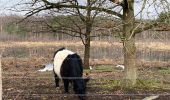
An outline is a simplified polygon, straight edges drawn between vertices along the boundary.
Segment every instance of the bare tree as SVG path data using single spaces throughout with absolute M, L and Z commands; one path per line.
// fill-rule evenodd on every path
M 84 66 L 85 68 L 89 67 L 90 49 L 90 41 L 92 36 L 91 33 L 95 17 L 97 16 L 99 12 L 107 12 L 107 13 L 116 15 L 120 17 L 121 17 L 121 14 L 118 13 L 108 9 L 103 8 L 101 7 L 105 4 L 106 0 L 86 0 L 86 5 L 81 5 L 77 0 L 69 1 L 65 1 L 51 2 L 47 0 L 36 0 L 32 3 L 30 4 L 35 5 L 40 3 L 40 2 L 45 4 L 39 6 L 34 9 L 32 9 L 27 13 L 27 17 L 29 17 L 39 12 L 46 10 L 52 10 L 52 12 L 59 13 L 69 14 L 78 16 L 80 20 L 81 20 L 84 25 L 85 28 L 83 28 L 73 20 L 72 19 L 74 26 L 76 26 L 77 31 L 72 27 L 70 27 L 66 26 L 62 27 L 62 30 L 68 30 L 72 32 L 72 33 L 76 33 L 76 35 L 74 34 L 69 33 L 65 31 L 61 31 L 61 30 L 61 26 L 60 29 L 52 26 L 48 24 L 49 27 L 54 31 L 56 31 L 67 34 L 72 36 L 81 38 L 81 39 L 83 43 L 85 48 L 84 53 Z
M 128 87 L 134 86 L 136 84 L 137 76 L 136 56 L 135 36 L 135 35 L 142 32 L 143 31 L 150 29 L 160 24 L 160 23 L 158 24 L 158 22 L 156 20 L 152 22 L 147 23 L 145 22 L 140 21 L 140 22 L 136 24 L 134 10 L 134 1 L 136 0 L 109 0 L 112 1 L 114 3 L 119 4 L 117 5 L 122 6 L 123 10 L 123 17 L 120 19 L 122 19 L 123 31 L 123 37 L 120 38 L 122 38 L 123 48 L 124 57 L 125 73 L 125 78 L 123 82 L 123 86 Z M 158 8 L 162 3 L 165 6 L 162 2 L 166 3 L 166 5 L 168 4 L 168 0 L 162 1 L 153 0 L 152 4 L 154 5 L 156 12 L 158 9 Z M 143 2 L 142 6 L 139 12 L 137 13 L 141 14 L 145 7 L 150 6 L 152 5 L 147 5 L 145 4 L 149 4 L 150 1 L 148 0 L 141 0 L 141 2 Z M 156 6 L 158 1 L 160 5 L 156 7 L 155 4 Z M 164 7 L 164 8 L 168 8 L 166 10 L 170 7 L 168 6 Z M 147 9 L 149 9 L 148 7 Z
M 158 25 L 158 23 L 156 22 L 152 22 L 146 23 L 140 22 L 136 24 L 134 10 L 134 1 L 136 0 L 107 0 L 106 1 L 108 5 L 100 6 L 93 5 L 94 3 L 92 2 L 102 2 L 106 0 L 89 0 L 86 1 L 86 5 L 79 5 L 79 2 L 76 0 L 63 1 L 55 2 L 51 2 L 48 0 L 33 0 L 35 1 L 30 4 L 33 6 L 30 12 L 30 8 L 28 14 L 27 12 L 27 17 L 34 15 L 45 10 L 54 10 L 54 9 L 59 11 L 63 9 L 69 11 L 69 9 L 73 9 L 77 10 L 79 16 L 86 26 L 85 36 L 85 40 L 84 43 L 86 44 L 85 47 L 86 48 L 85 53 L 87 53 L 86 58 L 89 58 L 90 55 L 88 54 L 90 49 L 90 34 L 92 29 L 92 25 L 91 21 L 94 19 L 90 17 L 93 11 L 110 14 L 119 18 L 122 20 L 123 32 L 122 31 L 123 34 L 121 38 L 123 45 L 124 58 L 125 72 L 125 78 L 123 82 L 125 85 L 123 86 L 129 87 L 134 86 L 136 83 L 137 76 L 136 57 L 135 37 L 136 34 L 149 29 L 153 28 L 153 27 Z M 143 3 L 142 7 L 139 13 L 142 13 L 147 3 L 148 9 L 152 4 L 156 4 L 153 6 L 156 8 L 161 6 L 156 3 L 162 4 L 167 3 L 165 4 L 169 5 L 169 2 L 166 0 L 162 0 L 162 2 L 155 0 L 150 4 L 150 0 L 141 0 Z M 83 9 L 87 10 L 86 11 L 86 15 L 84 15 L 79 11 Z M 123 9 L 119 11 L 117 11 L 116 7 L 120 7 Z M 169 9 L 169 7 L 165 5 L 164 9 L 165 8 Z M 84 65 L 87 67 L 88 63 Z M 86 63 L 86 59 L 85 58 L 85 61 Z

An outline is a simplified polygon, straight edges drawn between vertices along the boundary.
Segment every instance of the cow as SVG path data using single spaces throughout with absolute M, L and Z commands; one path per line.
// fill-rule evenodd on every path
M 64 85 L 64 89 L 65 93 L 69 93 L 69 83 L 72 83 L 74 92 L 76 93 L 74 94 L 77 94 L 80 100 L 84 100 L 85 98 L 86 88 L 86 84 L 89 80 L 91 78 L 87 77 L 89 78 L 84 78 L 82 77 L 83 73 L 83 67 L 82 60 L 78 54 L 69 50 L 68 50 L 64 48 L 61 48 L 55 52 L 54 55 L 54 61 L 53 59 L 54 67 L 53 69 L 54 73 L 55 83 L 56 87 L 59 87 L 59 80 L 61 79 L 63 81 Z

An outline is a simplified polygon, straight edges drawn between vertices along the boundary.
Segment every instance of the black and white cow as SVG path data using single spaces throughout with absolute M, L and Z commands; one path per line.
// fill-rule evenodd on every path
M 86 82 L 90 79 L 88 78 L 84 78 L 82 77 L 83 73 L 82 59 L 81 59 L 79 55 L 74 52 L 71 51 L 64 48 L 60 48 L 62 49 L 57 50 L 54 55 L 54 75 L 55 79 L 56 87 L 59 87 L 59 81 L 61 78 L 64 83 L 64 87 L 65 93 L 69 93 L 69 83 L 72 83 L 73 85 L 73 89 L 76 95 L 77 94 L 78 94 L 80 99 L 83 100 L 85 95 L 86 89 Z

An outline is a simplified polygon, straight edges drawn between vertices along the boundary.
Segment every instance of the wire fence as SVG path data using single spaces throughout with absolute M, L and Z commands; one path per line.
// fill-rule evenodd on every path
M 169 70 L 170 63 L 169 36 L 170 36 L 167 32 L 159 38 L 156 37 L 157 33 L 149 32 L 140 37 L 141 36 L 137 36 L 136 47 L 137 45 L 137 64 L 139 72 L 139 76 L 138 81 L 139 87 L 133 90 L 123 90 L 120 83 L 123 78 L 123 71 L 114 69 L 117 64 L 123 64 L 123 60 L 122 43 L 118 40 L 114 38 L 106 38 L 107 42 L 105 41 L 97 41 L 101 39 L 97 39 L 96 38 L 97 42 L 92 40 L 91 51 L 90 63 L 94 69 L 92 70 L 84 70 L 89 73 L 91 77 L 91 79 L 87 85 L 87 96 L 89 100 L 97 100 L 95 99 L 104 100 L 142 100 L 144 97 L 149 96 L 159 95 L 159 100 L 170 100 L 170 68 Z M 3 99 L 5 100 L 12 99 L 17 100 L 21 100 L 28 99 L 26 100 L 35 99 L 48 99 L 69 100 L 73 99 L 78 95 L 72 94 L 74 93 L 72 89 L 70 94 L 63 94 L 63 84 L 61 84 L 61 89 L 56 89 L 54 82 L 54 77 L 52 72 L 38 72 L 38 70 L 43 68 L 44 64 L 51 63 L 53 58 L 53 54 L 56 50 L 62 46 L 64 46 L 78 53 L 83 59 L 84 48 L 82 44 L 75 41 L 71 45 L 69 41 L 62 43 L 64 41 L 56 41 L 60 42 L 59 45 L 54 42 L 46 43 L 40 42 L 36 42 L 36 46 L 33 42 L 28 42 L 24 44 L 13 44 L 10 42 L 6 42 L 1 45 L 5 50 L 2 56 L 2 65 L 3 73 L 2 71 L 3 87 Z M 65 77 L 62 79 L 77 79 L 77 77 Z M 99 65 L 104 64 L 104 67 Z M 98 69 L 97 66 L 101 66 Z M 143 89 L 139 88 L 143 86 Z

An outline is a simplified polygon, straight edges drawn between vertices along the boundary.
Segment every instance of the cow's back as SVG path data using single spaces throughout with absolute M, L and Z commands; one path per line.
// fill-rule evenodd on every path
M 76 54 L 71 54 L 67 56 L 63 62 L 62 66 L 61 67 L 61 77 L 69 77 L 72 78 L 70 77 L 74 78 L 78 77 L 82 77 L 83 71 L 82 61 L 80 57 L 80 56 L 75 53 Z

